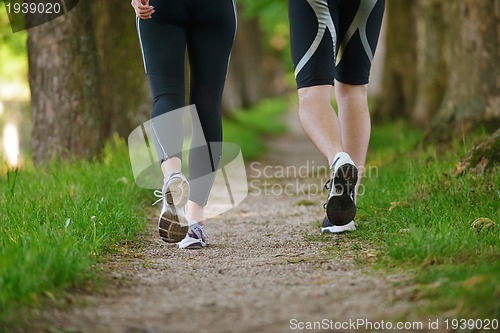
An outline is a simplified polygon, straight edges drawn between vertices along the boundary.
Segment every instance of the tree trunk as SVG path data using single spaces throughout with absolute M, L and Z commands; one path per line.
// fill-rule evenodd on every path
M 256 19 L 247 20 L 241 18 L 238 23 L 238 29 L 236 38 L 233 47 L 231 58 L 230 70 L 228 74 L 227 83 L 228 94 L 226 96 L 227 106 L 231 108 L 251 105 L 257 102 L 261 94 L 262 87 L 259 84 L 259 79 L 262 74 L 261 61 L 262 63 L 262 35 Z
M 500 39 L 500 7 L 497 0 L 469 0 L 455 1 L 447 0 L 444 5 L 446 23 L 449 27 L 445 47 L 445 54 L 450 72 L 446 94 L 442 105 L 434 121 L 433 136 L 444 139 L 449 138 L 452 133 L 460 135 L 467 132 L 477 124 L 481 123 L 495 130 L 500 126 L 500 67 L 498 63 L 500 56 L 500 48 L 498 47 Z
M 249 107 L 255 104 L 261 99 L 279 94 L 284 91 L 284 85 L 282 81 L 283 75 L 283 68 L 280 60 L 270 52 L 266 52 L 264 45 L 264 35 L 261 30 L 258 18 L 253 18 L 249 19 L 239 16 L 238 25 L 236 37 L 232 51 L 229 71 L 227 75 L 225 89 L 223 97 L 223 111 L 227 116 L 232 109 Z
M 35 163 L 43 162 L 55 156 L 66 158 L 74 156 L 92 157 L 99 152 L 103 145 L 104 131 L 97 56 L 93 32 L 92 15 L 89 1 L 81 1 L 75 8 L 65 15 L 28 31 L 29 82 L 31 87 L 32 119 L 32 150 Z M 28 14 L 27 20 L 34 19 Z
M 121 137 L 127 137 L 135 127 L 149 119 L 151 108 L 150 94 L 146 75 L 144 70 L 142 57 L 136 29 L 135 16 L 133 9 L 130 5 L 130 1 L 114 0 L 94 1 L 92 7 L 95 19 L 95 34 L 99 59 L 100 77 L 100 85 L 103 98 L 103 106 L 105 117 L 106 134 L 118 133 Z
M 374 113 L 379 116 L 388 117 L 409 116 L 413 110 L 415 103 L 416 82 L 417 73 L 416 69 L 417 65 L 416 42 L 416 26 L 417 0 L 387 0 L 386 5 L 386 22 L 387 26 L 385 59 L 382 91 L 374 109 Z
M 448 28 L 444 19 L 446 14 L 443 1 L 427 0 L 420 0 L 418 5 L 417 24 L 417 80 L 416 103 L 412 115 L 412 119 L 418 124 L 424 126 L 428 125 L 432 117 L 435 116 L 442 103 L 447 86 L 449 69 L 445 58 L 444 47 L 446 40 L 446 33 Z

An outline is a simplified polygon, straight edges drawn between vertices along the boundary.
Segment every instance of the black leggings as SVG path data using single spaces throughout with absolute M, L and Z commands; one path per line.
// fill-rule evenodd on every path
M 222 127 L 221 118 L 221 101 L 231 50 L 235 34 L 237 21 L 234 0 L 150 0 L 150 5 L 154 6 L 155 12 L 150 20 L 141 20 L 137 18 L 137 27 L 143 55 L 145 70 L 148 76 L 152 94 L 153 104 L 151 133 L 160 162 L 172 156 L 181 158 L 183 137 L 181 113 L 175 112 L 168 122 L 154 122 L 156 118 L 168 112 L 185 106 L 184 58 L 187 46 L 190 68 L 190 104 L 195 104 L 201 125 L 202 133 L 193 129 L 193 142 L 205 141 L 207 145 L 190 150 L 189 159 L 189 178 L 191 185 L 190 199 L 203 207 L 206 204 L 221 157 Z

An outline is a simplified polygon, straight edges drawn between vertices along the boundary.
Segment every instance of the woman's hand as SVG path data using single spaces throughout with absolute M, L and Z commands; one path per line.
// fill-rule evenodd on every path
M 131 5 L 134 9 L 137 17 L 141 19 L 151 19 L 151 15 L 155 12 L 154 7 L 149 5 L 149 0 L 131 0 Z

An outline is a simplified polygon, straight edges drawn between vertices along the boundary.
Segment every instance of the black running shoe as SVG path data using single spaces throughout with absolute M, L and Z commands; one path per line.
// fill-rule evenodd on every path
M 329 188 L 328 199 L 326 205 L 326 213 L 329 220 L 334 226 L 343 226 L 350 223 L 354 218 L 356 214 L 356 206 L 354 200 L 355 187 L 358 179 L 358 171 L 352 160 L 348 154 L 344 152 L 339 152 L 335 157 L 330 172 L 331 178 L 325 187 Z

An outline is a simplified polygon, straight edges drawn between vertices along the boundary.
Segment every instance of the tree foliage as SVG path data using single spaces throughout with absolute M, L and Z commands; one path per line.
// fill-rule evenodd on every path
M 26 76 L 27 70 L 27 66 L 26 45 L 27 35 L 25 31 L 13 33 L 10 24 L 3 2 L 0 2 L 0 60 L 0 79 L 8 80 L 12 80 L 18 77 L 20 73 Z
M 0 5 L 0 46 L 9 48 L 12 54 L 19 56 L 24 54 L 26 50 L 26 32 L 13 33 L 10 24 L 9 20 L 3 1 Z
M 259 25 L 265 35 L 266 41 L 265 45 L 268 52 L 273 52 L 277 53 L 288 68 L 291 68 L 291 60 L 289 48 L 289 30 L 288 19 L 287 0 L 240 0 L 239 3 L 241 4 L 240 17 L 246 19 L 257 18 L 259 22 Z

